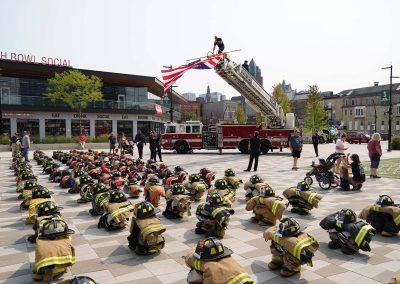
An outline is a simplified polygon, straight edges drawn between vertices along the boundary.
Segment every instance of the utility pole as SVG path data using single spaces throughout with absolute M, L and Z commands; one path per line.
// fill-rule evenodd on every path
M 388 120 L 389 125 L 388 132 L 388 149 L 389 153 L 392 149 L 391 146 L 392 128 L 392 79 L 395 78 L 400 78 L 400 77 L 393 76 L 392 73 L 393 68 L 391 64 L 389 67 L 380 68 L 383 69 L 390 69 L 390 82 L 389 97 L 389 101 Z

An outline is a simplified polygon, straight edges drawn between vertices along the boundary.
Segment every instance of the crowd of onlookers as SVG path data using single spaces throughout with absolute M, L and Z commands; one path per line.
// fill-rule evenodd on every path
M 17 151 L 21 151 L 25 160 L 25 161 L 29 162 L 29 151 L 31 144 L 31 143 L 29 135 L 29 131 L 24 131 L 22 135 L 18 134 L 20 133 L 15 133 L 10 139 L 11 148 L 13 156 L 14 156 Z

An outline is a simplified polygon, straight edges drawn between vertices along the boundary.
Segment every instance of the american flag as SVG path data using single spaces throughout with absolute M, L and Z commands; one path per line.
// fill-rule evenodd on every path
M 160 71 L 162 72 L 162 76 L 164 83 L 164 93 L 163 97 L 167 96 L 169 90 L 172 85 L 187 71 L 191 69 L 212 69 L 217 65 L 219 61 L 223 60 L 223 55 L 219 55 L 214 57 L 208 58 L 204 60 L 197 60 L 186 65 L 183 65 L 176 68 L 164 70 Z

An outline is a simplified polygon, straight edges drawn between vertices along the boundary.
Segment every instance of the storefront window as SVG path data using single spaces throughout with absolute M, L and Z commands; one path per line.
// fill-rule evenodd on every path
M 96 120 L 95 123 L 95 136 L 99 136 L 102 135 L 107 134 L 107 135 L 112 132 L 112 121 L 110 120 Z
M 38 137 L 39 135 L 39 119 L 17 119 L 17 132 L 19 133 L 23 133 L 23 131 L 29 131 L 30 135 L 30 136 L 34 137 L 34 136 Z
M 2 119 L 2 128 L 3 126 L 2 130 L 3 130 L 1 134 L 9 134 L 7 135 L 11 136 L 11 130 L 10 123 L 10 119 Z
M 74 119 L 72 120 L 71 121 L 71 134 L 73 137 L 76 136 L 80 136 L 80 124 L 79 120 Z M 81 120 L 82 133 L 88 135 L 86 136 L 90 136 L 90 121 L 88 120 Z
M 124 134 L 128 140 L 133 140 L 133 122 L 131 121 L 124 121 L 118 120 L 117 123 L 117 128 L 118 136 L 124 133 Z
M 63 119 L 45 119 L 45 136 L 65 136 L 66 134 L 66 121 Z
M 137 124 L 137 129 L 142 131 L 142 132 L 147 138 L 149 135 L 150 131 L 154 131 L 157 133 L 164 133 L 164 123 L 145 121 L 138 121 Z

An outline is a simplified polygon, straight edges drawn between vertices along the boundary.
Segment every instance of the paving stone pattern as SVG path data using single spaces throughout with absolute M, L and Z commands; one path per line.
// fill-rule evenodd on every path
M 323 191 L 314 183 L 312 188 L 324 196 L 319 208 L 315 210 L 308 216 L 298 216 L 287 211 L 285 216 L 294 216 L 303 224 L 309 227 L 305 230 L 315 236 L 321 244 L 315 256 L 313 267 L 304 266 L 301 274 L 283 280 L 277 272 L 269 271 L 267 264 L 271 258 L 269 246 L 262 238 L 262 233 L 267 228 L 248 222 L 253 213 L 244 210 L 244 189 L 238 189 L 237 200 L 233 206 L 235 213 L 232 217 L 223 243 L 234 251 L 233 257 L 244 267 L 257 283 L 364 283 L 387 283 L 395 274 L 400 272 L 400 237 L 392 238 L 375 237 L 371 244 L 373 252 L 364 252 L 350 256 L 328 249 L 327 244 L 329 240 L 328 234 L 319 227 L 319 221 L 325 216 L 342 208 L 352 208 L 358 213 L 364 206 L 375 201 L 379 194 L 389 194 L 400 203 L 399 181 L 394 179 L 373 180 L 368 178 L 361 192 L 339 192 L 335 190 Z M 196 244 L 201 237 L 193 233 L 197 219 L 194 214 L 181 220 L 167 220 L 160 214 L 160 219 L 167 229 L 165 235 L 166 245 L 161 254 L 154 256 L 136 256 L 127 246 L 128 229 L 118 232 L 109 232 L 97 229 L 98 217 L 91 217 L 88 212 L 90 205 L 77 204 L 78 195 L 71 195 L 57 185 L 48 182 L 48 176 L 40 174 L 41 168 L 32 160 L 33 167 L 39 178 L 39 182 L 53 191 L 55 201 L 64 208 L 62 212 L 71 228 L 77 232 L 73 236 L 73 244 L 76 250 L 76 263 L 61 279 L 75 275 L 88 275 L 100 283 L 186 283 L 186 277 L 189 270 L 182 259 L 188 249 Z M 9 167 L 11 160 L 10 153 L 1 153 L 0 168 L 1 177 L 0 192 L 0 283 L 32 283 L 31 272 L 34 262 L 34 245 L 27 242 L 26 237 L 33 232 L 30 225 L 24 225 L 23 220 L 27 213 L 19 210 L 19 202 L 15 189 L 15 177 Z M 207 167 L 217 172 L 217 177 L 222 177 L 225 169 L 231 166 L 243 180 L 247 180 L 253 173 L 244 173 L 249 157 L 233 151 L 226 151 L 221 155 L 211 151 L 198 151 L 194 154 L 178 155 L 171 152 L 164 154 L 164 161 L 171 166 L 181 165 L 190 173 L 197 172 L 203 167 Z M 258 172 L 278 193 L 302 180 L 306 172 L 303 168 L 308 166 L 315 157 L 311 145 L 305 145 L 299 164 L 301 170 L 291 171 L 292 160 L 287 150 L 282 153 L 277 152 L 261 157 Z M 368 160 L 365 145 L 351 145 L 349 150 L 360 155 L 362 160 Z M 326 158 L 334 149 L 334 145 L 320 145 L 320 151 Z M 384 153 L 383 158 L 400 158 L 400 152 Z M 193 213 L 198 205 L 194 204 Z M 137 203 L 143 198 L 131 202 Z M 149 156 L 148 150 L 144 156 Z M 166 205 L 163 201 L 162 208 Z

